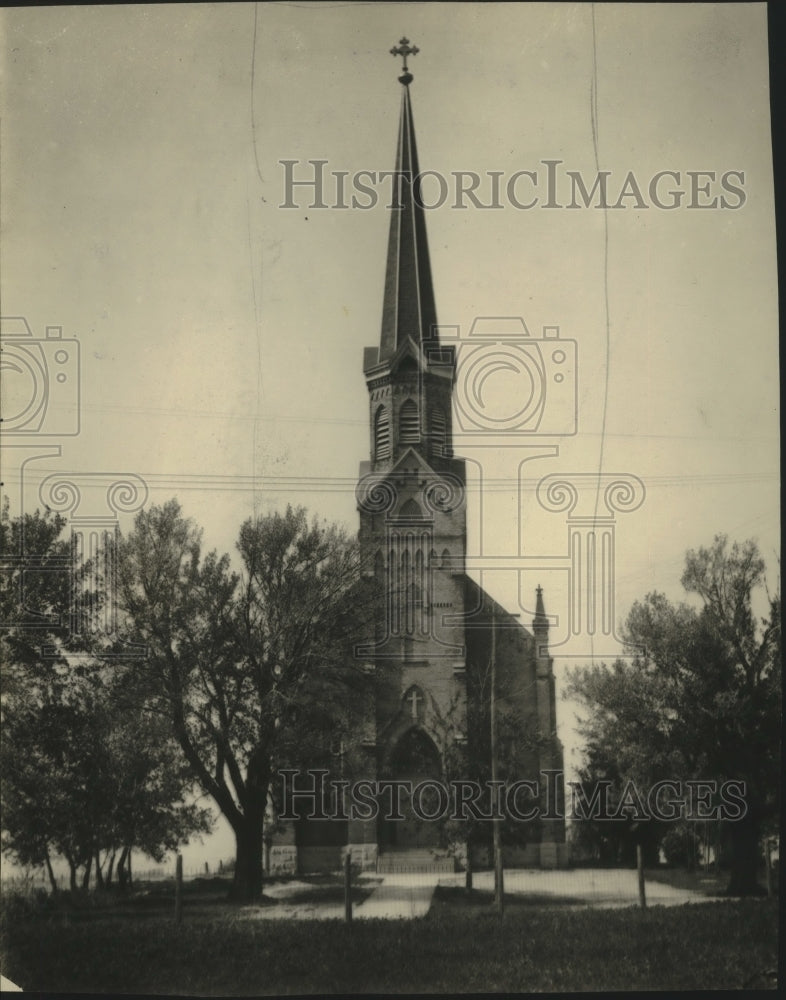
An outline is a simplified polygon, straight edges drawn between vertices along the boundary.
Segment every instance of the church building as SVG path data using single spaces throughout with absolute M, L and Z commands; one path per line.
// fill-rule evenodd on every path
M 491 711 L 496 712 L 498 779 L 508 785 L 519 780 L 537 783 L 535 792 L 517 797 L 518 810 L 538 813 L 531 819 L 507 818 L 501 831 L 505 866 L 556 867 L 567 864 L 562 785 L 563 752 L 556 733 L 555 685 L 542 590 L 534 592 L 535 614 L 528 630 L 465 573 L 467 496 L 465 462 L 454 454 L 452 400 L 457 361 L 454 346 L 440 343 L 424 212 L 419 195 L 419 168 L 406 57 L 414 52 L 404 38 L 394 54 L 404 55 L 400 119 L 395 165 L 401 205 L 391 208 L 379 343 L 364 349 L 363 372 L 368 389 L 369 458 L 361 462 L 357 492 L 364 577 L 382 598 L 375 632 L 355 652 L 379 680 L 367 718 L 359 721 L 361 763 L 356 776 L 364 779 L 451 782 L 461 778 L 486 783 L 491 777 Z M 341 824 L 299 821 L 275 840 L 267 861 L 268 870 L 312 871 L 338 868 L 346 850 L 359 865 L 384 872 L 436 866 L 452 871 L 470 849 L 474 866 L 491 863 L 492 823 L 483 819 L 454 824 L 424 820 L 425 802 L 416 816 L 405 804 L 401 818 L 349 819 Z

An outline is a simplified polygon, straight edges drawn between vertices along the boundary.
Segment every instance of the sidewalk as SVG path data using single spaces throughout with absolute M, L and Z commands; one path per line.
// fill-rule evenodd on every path
M 425 916 L 430 908 L 435 889 L 440 880 L 446 876 L 437 874 L 433 875 L 412 873 L 414 874 L 392 874 L 384 876 L 384 881 L 361 903 L 356 907 L 353 915 L 360 919 L 412 919 Z
M 547 905 L 551 900 L 570 905 L 610 908 L 638 905 L 637 871 L 624 869 L 580 869 L 570 870 L 512 869 L 504 871 L 504 889 L 506 894 L 528 895 Z M 710 898 L 690 889 L 681 889 L 646 879 L 645 892 L 647 905 L 661 905 L 670 906 L 709 901 Z M 473 888 L 493 891 L 493 872 L 485 871 L 474 875 Z M 464 874 L 441 877 L 440 885 L 462 886 L 466 883 Z
M 537 869 L 507 869 L 504 873 L 505 893 L 530 898 L 534 904 L 559 903 L 564 906 L 614 908 L 638 905 L 638 886 L 636 870 L 583 869 L 546 871 Z M 353 908 L 353 919 L 413 919 L 425 916 L 429 912 L 436 886 L 465 886 L 464 873 L 448 875 L 437 873 L 401 873 L 384 875 L 381 884 L 374 888 L 367 898 Z M 270 894 L 278 895 L 281 901 L 278 905 L 267 907 L 248 907 L 249 915 L 262 919 L 344 919 L 344 904 L 286 901 L 287 887 L 286 883 Z M 648 880 L 645 884 L 647 905 L 677 906 L 688 903 L 707 902 L 710 898 L 692 890 L 678 888 Z M 493 890 L 493 871 L 474 873 L 473 888 L 488 891 Z
M 435 889 L 441 876 L 437 874 L 390 874 L 382 877 L 382 882 L 373 889 L 367 898 L 353 907 L 353 919 L 412 919 L 425 916 L 430 908 Z M 244 907 L 246 914 L 256 919 L 345 919 L 344 903 L 330 903 L 286 901 L 290 892 L 297 889 L 298 883 L 284 884 L 268 889 L 269 895 L 280 900 L 277 906 Z

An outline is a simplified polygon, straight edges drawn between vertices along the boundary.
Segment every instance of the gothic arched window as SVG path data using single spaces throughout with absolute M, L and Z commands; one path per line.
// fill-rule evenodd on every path
M 420 438 L 419 418 L 417 406 L 413 400 L 409 399 L 404 402 L 401 408 L 399 418 L 399 439 L 401 444 L 410 444 L 417 443 Z
M 385 406 L 380 406 L 376 412 L 374 420 L 374 432 L 375 452 L 374 456 L 376 460 L 387 458 L 390 456 L 390 426 L 387 411 Z

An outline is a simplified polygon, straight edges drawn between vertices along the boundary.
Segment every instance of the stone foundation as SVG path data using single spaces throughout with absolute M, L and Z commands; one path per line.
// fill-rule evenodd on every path
M 352 864 L 360 867 L 363 871 L 375 869 L 378 855 L 378 848 L 377 844 L 362 843 L 358 844 L 350 844 L 341 849 L 342 853 L 342 864 L 346 852 L 351 852 Z
M 293 845 L 275 845 L 270 847 L 269 864 L 265 874 L 269 875 L 295 874 L 297 870 L 297 848 Z
M 356 844 L 327 846 L 317 845 L 296 847 L 295 845 L 275 845 L 271 847 L 266 875 L 304 874 L 316 872 L 337 872 L 342 870 L 347 852 L 351 852 L 352 864 L 364 871 L 375 871 L 379 852 L 375 843 L 354 843 Z M 541 844 L 533 843 L 518 847 L 508 846 L 504 848 L 504 867 L 515 868 L 557 869 L 569 867 L 569 844 L 546 842 Z M 478 870 L 491 868 L 493 864 L 491 848 L 487 845 L 475 845 L 472 852 L 474 869 Z M 451 852 L 451 858 L 455 857 L 460 867 L 466 867 L 466 855 L 464 851 Z

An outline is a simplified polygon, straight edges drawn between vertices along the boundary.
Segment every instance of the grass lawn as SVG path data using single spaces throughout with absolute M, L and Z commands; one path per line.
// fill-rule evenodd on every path
M 774 985 L 764 974 L 777 966 L 777 906 L 773 900 L 722 901 L 667 908 L 601 910 L 511 899 L 501 921 L 492 908 L 490 893 L 439 887 L 429 916 L 415 921 L 356 921 L 347 927 L 342 921 L 260 920 L 253 917 L 253 908 L 233 907 L 203 885 L 202 892 L 192 890 L 180 928 L 173 923 L 170 899 L 118 905 L 106 912 L 96 909 L 72 915 L 54 910 L 4 920 L 2 937 L 3 973 L 28 991 L 63 992 L 170 993 L 225 995 L 365 993 L 571 991 L 586 990 L 735 988 Z

